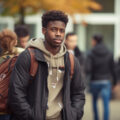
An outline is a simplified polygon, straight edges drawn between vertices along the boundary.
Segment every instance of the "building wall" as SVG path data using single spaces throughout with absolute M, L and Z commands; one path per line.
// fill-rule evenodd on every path
M 94 13 L 87 15 L 76 14 L 74 17 L 75 23 L 74 25 L 71 17 L 69 17 L 69 23 L 67 26 L 66 32 L 70 32 L 75 30 L 75 31 L 78 35 L 79 41 L 78 39 L 78 44 L 79 48 L 83 51 L 86 51 L 91 48 L 90 43 L 91 38 L 93 34 L 98 33 L 100 33 L 104 35 L 105 44 L 112 50 L 115 56 L 116 57 L 120 56 L 120 0 L 108 0 L 104 1 L 100 0 L 95 0 L 103 4 L 103 9 L 101 13 L 99 12 L 94 11 Z M 43 37 L 42 32 L 41 18 L 41 14 L 36 14 L 38 15 L 30 16 L 26 16 L 25 22 L 29 25 L 30 29 L 31 37 Z M 14 29 L 14 26 L 15 22 L 13 18 L 9 17 L 4 17 L 6 18 L 0 17 L 0 29 L 6 28 L 7 27 L 11 29 Z
M 8 28 L 13 30 L 14 29 L 14 25 L 15 23 L 13 18 L 11 17 L 1 17 L 0 15 L 0 31 L 5 28 Z
M 79 38 L 78 45 L 81 50 L 86 51 L 91 48 L 90 43 L 91 37 L 96 33 L 98 33 L 103 34 L 106 46 L 113 51 L 115 58 L 119 57 L 120 55 L 120 6 L 120 0 L 113 0 L 114 4 L 113 3 L 112 10 L 114 7 L 114 10 L 108 11 L 108 9 L 105 11 L 101 13 L 94 13 L 87 15 L 79 15 L 81 14 L 74 16 L 76 17 L 77 25 L 75 25 L 75 30 L 78 35 Z M 111 0 L 110 0 L 108 5 L 112 6 L 111 5 Z M 108 2 L 106 2 L 105 5 L 107 5 Z

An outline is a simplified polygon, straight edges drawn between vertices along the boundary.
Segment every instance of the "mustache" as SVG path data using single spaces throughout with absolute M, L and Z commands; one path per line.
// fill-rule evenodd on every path
M 55 38 L 52 40 L 61 40 L 62 41 L 64 39 L 60 38 Z

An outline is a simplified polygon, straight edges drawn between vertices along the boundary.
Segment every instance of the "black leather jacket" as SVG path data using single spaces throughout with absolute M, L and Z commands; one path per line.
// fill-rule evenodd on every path
M 19 56 L 14 69 L 12 73 L 10 84 L 9 92 L 9 96 L 8 100 L 9 106 L 13 114 L 12 116 L 12 120 L 46 120 L 46 115 L 48 96 L 47 80 L 48 72 L 48 66 L 46 62 L 42 52 L 40 50 L 36 49 L 35 50 L 35 58 L 39 63 L 38 70 L 36 75 L 34 79 L 30 82 L 31 77 L 29 73 L 30 67 L 30 55 L 28 50 L 26 50 Z M 64 57 L 65 61 L 65 71 L 63 87 L 63 109 L 61 115 L 62 113 L 62 120 L 79 120 L 82 118 L 83 114 L 83 108 L 85 101 L 84 88 L 85 90 L 84 82 L 81 78 L 80 71 L 80 67 L 79 63 L 75 57 L 75 63 L 73 79 L 71 81 L 70 76 L 70 65 L 69 56 L 67 52 Z

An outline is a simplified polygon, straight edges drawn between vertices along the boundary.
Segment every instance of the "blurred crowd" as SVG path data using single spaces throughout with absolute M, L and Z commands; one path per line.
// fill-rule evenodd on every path
M 84 80 L 87 85 L 87 92 L 90 92 L 93 98 L 93 104 L 94 118 L 95 120 L 99 120 L 98 116 L 99 112 L 98 114 L 97 102 L 100 95 L 103 101 L 104 111 L 104 120 L 108 120 L 109 118 L 109 103 L 111 98 L 114 98 L 119 97 L 119 92 L 118 90 L 120 89 L 119 85 L 120 75 L 120 58 L 116 61 L 114 60 L 114 56 L 112 52 L 108 49 L 104 43 L 104 39 L 102 35 L 98 34 L 93 35 L 91 39 L 91 43 L 92 47 L 91 50 L 90 50 L 85 53 L 81 51 L 77 45 L 78 39 L 77 34 L 73 33 L 67 33 L 65 39 L 65 44 L 68 51 L 69 52 L 73 54 L 78 60 L 81 67 L 81 76 Z M 30 37 L 29 29 L 24 25 L 20 25 L 16 27 L 14 31 L 12 31 L 8 29 L 3 29 L 0 33 L 0 64 L 7 58 L 9 58 L 20 54 L 21 52 L 25 50 L 27 44 Z

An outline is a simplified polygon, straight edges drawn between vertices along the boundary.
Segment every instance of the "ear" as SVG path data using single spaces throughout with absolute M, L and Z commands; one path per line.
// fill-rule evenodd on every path
M 46 30 L 46 28 L 42 28 L 42 32 L 45 36 Z

